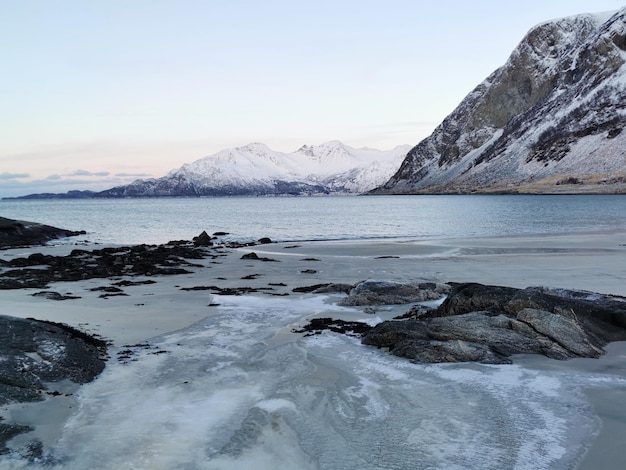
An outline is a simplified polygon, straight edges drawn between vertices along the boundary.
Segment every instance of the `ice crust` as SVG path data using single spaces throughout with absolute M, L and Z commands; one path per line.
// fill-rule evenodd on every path
M 418 365 L 360 344 L 358 338 L 329 333 L 307 337 L 290 332 L 308 317 L 334 309 L 323 296 L 288 299 L 215 296 L 221 305 L 212 316 L 186 329 L 155 338 L 150 347 L 137 350 L 134 361 L 126 363 L 111 361 L 102 375 L 79 393 L 80 410 L 68 422 L 58 443 L 45 455 L 40 468 L 73 469 L 241 469 L 387 469 L 410 468 L 553 469 L 573 467 L 599 425 L 581 390 L 586 387 L 626 386 L 616 376 L 535 370 L 518 365 L 494 366 L 471 364 L 441 365 Z M 330 314 L 364 316 L 359 310 L 339 308 Z M 8 468 L 39 468 L 16 459 Z

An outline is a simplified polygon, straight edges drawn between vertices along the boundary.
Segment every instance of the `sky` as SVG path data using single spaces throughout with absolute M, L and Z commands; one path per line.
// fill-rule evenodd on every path
M 529 29 L 544 21 L 580 13 L 614 11 L 626 5 L 611 0 L 528 0 L 519 3 L 490 0 L 319 0 L 313 1 L 249 0 L 1 0 L 0 9 L 0 197 L 81 189 L 101 190 L 142 178 L 164 176 L 168 171 L 224 149 L 261 141 L 276 151 L 291 152 L 305 144 L 314 145 L 337 139 L 350 146 L 389 149 L 402 144 L 416 144 L 430 133 L 474 87 L 504 62 Z

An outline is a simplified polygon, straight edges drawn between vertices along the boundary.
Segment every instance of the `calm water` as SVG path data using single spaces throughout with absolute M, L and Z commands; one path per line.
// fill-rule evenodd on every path
M 121 243 L 161 243 L 177 239 L 189 239 L 205 230 L 209 233 L 225 230 L 238 240 L 251 239 L 267 236 L 277 241 L 339 239 L 488 236 L 605 230 L 626 228 L 626 196 L 398 196 L 364 197 L 258 198 L 185 198 L 0 201 L 0 216 L 17 219 L 35 221 L 64 228 L 88 231 L 86 238 L 94 242 Z

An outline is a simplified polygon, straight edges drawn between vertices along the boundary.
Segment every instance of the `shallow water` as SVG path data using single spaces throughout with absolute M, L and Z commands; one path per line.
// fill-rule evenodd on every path
M 307 337 L 290 332 L 312 315 L 322 314 L 354 319 L 378 320 L 357 310 L 332 306 L 324 296 L 297 300 L 215 296 L 220 305 L 212 316 L 186 329 L 153 339 L 148 347 L 134 347 L 134 360 L 124 363 L 112 360 L 100 378 L 80 390 L 80 410 L 68 421 L 58 442 L 46 451 L 43 461 L 28 465 L 22 459 L 0 461 L 1 468 L 116 469 L 402 469 L 406 468 L 569 469 L 579 460 L 599 428 L 599 422 L 584 394 L 586 388 L 604 389 L 626 386 L 621 376 L 598 372 L 581 373 L 556 366 L 551 370 L 511 365 L 417 365 L 361 344 L 356 338 L 329 333 Z

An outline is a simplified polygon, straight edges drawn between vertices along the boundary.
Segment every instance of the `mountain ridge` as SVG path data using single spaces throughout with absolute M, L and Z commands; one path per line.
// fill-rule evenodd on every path
M 411 149 L 397 172 L 382 186 L 369 194 L 512 193 L 626 193 L 626 133 L 621 132 L 626 122 L 626 8 L 610 13 L 577 15 L 541 23 L 530 30 L 514 50 L 504 65 L 496 70 L 468 94 L 431 134 Z
M 261 143 L 251 143 L 243 146 L 225 149 L 172 170 L 160 178 L 139 179 L 127 185 L 118 186 L 98 192 L 76 191 L 60 194 L 31 194 L 17 199 L 94 197 L 107 198 L 125 197 L 216 196 L 313 195 L 358 194 L 364 193 L 384 183 L 396 171 L 409 149 L 410 145 L 400 145 L 388 151 L 384 151 L 368 148 L 354 148 L 335 140 L 316 145 L 305 145 L 290 153 L 278 152 Z

